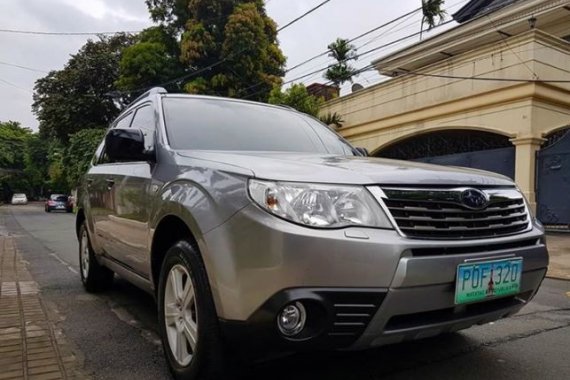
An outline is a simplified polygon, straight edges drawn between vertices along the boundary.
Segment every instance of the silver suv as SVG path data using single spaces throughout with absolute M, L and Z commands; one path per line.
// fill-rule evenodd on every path
M 212 97 L 168 94 L 162 89 L 152 89 L 129 106 L 110 127 L 81 186 L 77 220 L 82 282 L 89 292 L 108 288 L 115 273 L 156 296 L 165 356 L 176 379 L 199 379 L 225 368 L 221 359 L 234 349 L 294 351 L 310 349 L 356 350 L 451 332 L 513 315 L 534 296 L 547 270 L 548 256 L 541 224 L 530 214 L 525 198 L 509 178 L 486 172 L 367 157 L 314 118 L 283 107 Z

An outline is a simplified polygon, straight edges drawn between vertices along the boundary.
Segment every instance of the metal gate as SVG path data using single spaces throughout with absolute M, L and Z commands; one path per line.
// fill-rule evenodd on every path
M 537 187 L 536 191 L 537 195 L 537 217 L 544 224 L 551 228 L 566 229 L 570 229 L 570 128 L 555 142 L 537 152 L 537 166 L 536 181 Z
M 467 167 L 477 169 L 485 170 L 498 173 L 514 179 L 515 169 L 515 147 L 502 148 L 445 155 L 415 159 L 413 161 L 443 165 L 447 165 Z

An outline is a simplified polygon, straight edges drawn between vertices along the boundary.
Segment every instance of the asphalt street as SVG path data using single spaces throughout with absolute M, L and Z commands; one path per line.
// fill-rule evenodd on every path
M 300 354 L 265 360 L 252 366 L 248 379 L 411 379 L 523 379 L 568 378 L 570 374 L 570 282 L 546 279 L 535 299 L 514 317 L 452 334 L 420 341 L 383 347 L 363 352 Z M 78 273 L 78 257 L 73 214 L 57 213 L 45 213 L 42 205 L 31 204 L 26 206 L 4 206 L 0 208 L 0 234 L 10 234 L 16 237 L 18 246 L 34 278 L 40 285 L 42 297 L 56 309 L 61 317 L 60 326 L 66 338 L 82 358 L 86 371 L 97 379 L 169 379 L 157 333 L 156 306 L 151 297 L 119 278 L 111 291 L 100 295 L 90 295 L 83 290 Z

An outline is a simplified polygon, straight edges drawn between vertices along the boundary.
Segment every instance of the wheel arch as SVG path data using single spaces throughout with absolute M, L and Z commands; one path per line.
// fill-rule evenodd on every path
M 81 225 L 83 224 L 86 219 L 84 210 L 82 209 L 84 208 L 79 208 L 77 211 L 76 221 L 75 224 L 75 229 L 76 235 L 79 239 L 79 233 Z
M 200 237 L 196 233 L 182 217 L 174 214 L 163 215 L 157 224 L 152 237 L 151 248 L 150 267 L 151 281 L 155 292 L 157 291 L 160 272 L 167 250 L 178 241 L 184 239 L 188 239 L 195 248 L 203 260 L 201 248 L 199 242 Z

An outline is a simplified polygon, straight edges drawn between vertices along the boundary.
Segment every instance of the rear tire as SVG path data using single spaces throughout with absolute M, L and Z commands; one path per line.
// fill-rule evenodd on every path
M 197 249 L 189 241 L 181 240 L 169 249 L 164 259 L 160 274 L 158 292 L 159 326 L 163 344 L 164 353 L 173 377 L 178 380 L 217 379 L 224 379 L 223 347 L 220 335 L 217 316 L 205 268 Z
M 48 213 L 51 211 L 49 207 L 48 207 L 44 210 Z
M 99 264 L 96 259 L 95 254 L 92 248 L 87 230 L 84 221 L 79 229 L 79 251 L 80 273 L 82 282 L 85 289 L 89 292 L 99 292 L 108 289 L 112 285 L 114 274 L 111 270 Z

